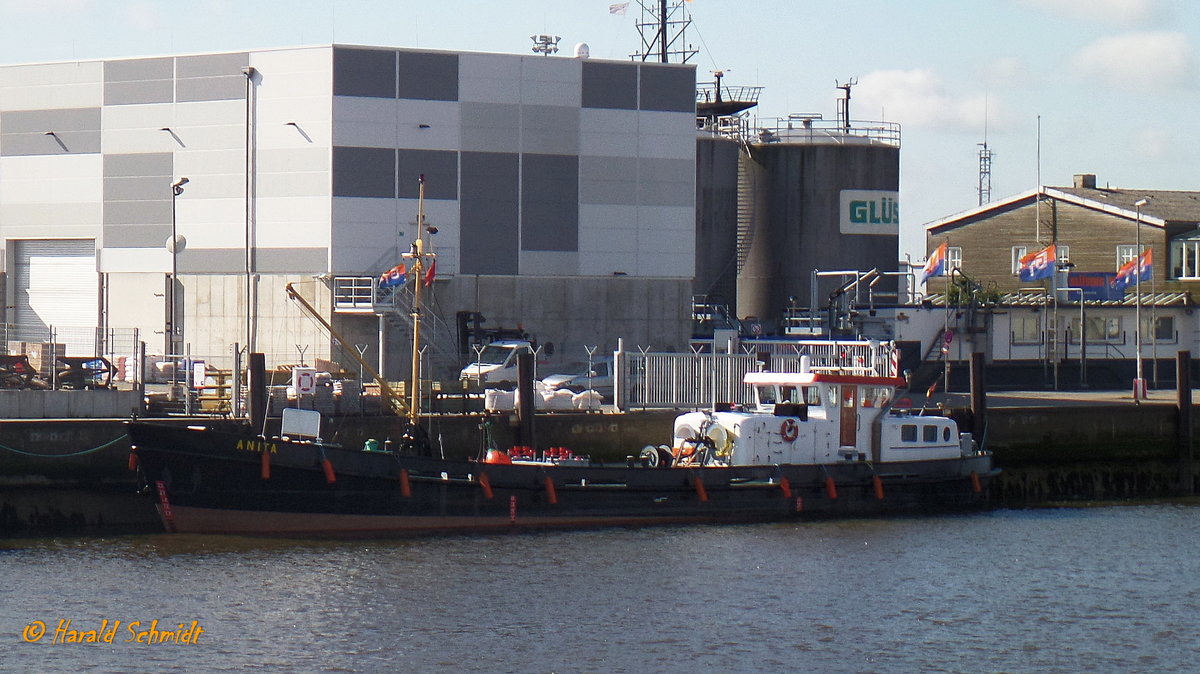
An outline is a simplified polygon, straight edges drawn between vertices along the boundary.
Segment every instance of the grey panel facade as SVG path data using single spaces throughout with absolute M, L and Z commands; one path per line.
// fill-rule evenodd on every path
M 442 199 L 453 200 L 458 198 L 458 153 L 453 151 L 431 150 L 415 150 L 403 149 L 398 151 L 398 193 L 401 198 L 417 198 L 419 189 L 418 177 L 423 174 L 426 178 L 426 186 L 425 195 L 427 199 Z
M 174 93 L 174 58 L 155 58 L 104 62 L 104 105 L 113 105 L 157 103 L 168 103 L 173 101 Z
M 525 154 L 522 158 L 521 249 L 526 250 L 555 251 L 577 251 L 579 238 L 578 185 L 579 159 L 575 156 Z
M 159 225 L 160 226 L 137 225 L 105 225 L 103 245 L 107 249 L 125 248 L 143 248 L 159 250 L 164 248 L 170 236 L 170 227 Z M 168 222 L 170 218 L 170 206 L 168 202 L 165 208 L 165 216 Z M 159 210 L 163 210 L 161 204 L 151 204 Z
M 103 156 L 103 200 L 104 246 L 114 248 L 162 247 L 168 236 L 171 217 L 171 183 L 173 179 L 173 155 L 169 153 L 147 153 L 143 154 L 113 154 Z
M 335 146 L 332 151 L 333 193 L 334 197 L 363 197 L 394 198 L 396 194 L 396 150 L 379 148 L 345 147 Z
M 99 108 L 62 109 L 7 111 L 0 114 L 0 156 L 16 156 L 70 154 L 95 154 L 101 151 L 101 114 Z
M 255 253 L 256 271 L 264 273 L 309 273 L 326 270 L 328 262 L 328 252 L 326 248 L 257 248 Z
M 638 66 L 631 64 L 625 64 L 590 62 L 584 61 L 582 65 L 582 106 L 590 108 L 638 109 Z
M 241 80 L 244 76 L 241 70 L 249 65 L 249 54 L 245 52 L 231 53 L 178 57 L 176 61 L 176 76 L 181 79 L 217 77 L 231 77 Z
M 202 249 L 189 247 L 181 251 L 177 259 L 177 267 L 180 273 L 227 274 L 245 272 L 246 257 L 244 249 Z
M 640 109 L 647 110 L 682 112 L 694 112 L 696 95 L 695 78 L 695 71 L 691 69 L 666 67 L 642 66 L 640 70 Z
M 396 98 L 396 51 L 389 50 L 333 48 L 333 95 L 385 98 Z
M 411 99 L 457 101 L 459 97 L 459 62 L 457 54 L 443 54 L 400 51 L 398 55 L 398 98 Z
M 638 189 L 638 159 L 630 157 L 600 157 L 582 156 L 580 160 L 580 202 L 588 204 L 613 204 L 632 205 L 637 203 Z
M 518 158 L 517 154 L 465 152 L 461 156 L 462 187 L 460 201 L 460 221 L 461 237 L 460 272 L 464 274 L 511 275 L 518 273 Z
M 245 77 L 239 74 L 235 76 L 179 79 L 177 85 L 176 97 L 178 102 L 210 101 L 217 100 L 239 100 L 245 98 Z
M 245 98 L 245 76 L 242 69 L 249 65 L 249 53 L 223 54 L 183 57 L 176 59 L 176 101 L 181 102 L 216 100 L 236 100 Z

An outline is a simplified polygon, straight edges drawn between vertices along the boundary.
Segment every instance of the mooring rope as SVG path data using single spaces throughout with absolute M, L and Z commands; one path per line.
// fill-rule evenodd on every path
M 41 458 L 66 458 L 82 456 L 102 450 L 128 438 L 128 434 L 123 434 L 99 446 L 66 454 L 46 454 L 30 452 L 9 447 L 0 443 L 0 449 L 26 456 Z

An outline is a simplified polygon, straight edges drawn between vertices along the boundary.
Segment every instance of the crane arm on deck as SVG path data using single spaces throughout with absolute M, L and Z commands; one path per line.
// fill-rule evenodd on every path
M 403 400 L 395 396 L 388 382 L 352 348 L 344 351 L 359 364 L 363 369 L 380 386 L 380 394 L 389 408 L 398 414 L 404 415 L 408 412 Z M 328 332 L 338 345 L 342 345 L 346 343 L 327 320 L 306 300 L 295 289 L 292 283 L 287 283 L 285 289 L 289 298 L 295 301 Z

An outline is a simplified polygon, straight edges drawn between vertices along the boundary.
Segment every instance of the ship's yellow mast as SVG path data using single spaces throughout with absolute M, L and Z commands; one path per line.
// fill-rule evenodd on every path
M 425 181 L 423 173 L 419 178 L 417 225 L 418 232 L 410 251 L 403 256 L 411 259 L 410 273 L 413 279 L 413 290 L 414 296 L 411 311 L 413 330 L 411 350 L 411 370 L 410 397 L 408 408 L 408 417 L 410 424 L 417 425 L 419 421 L 421 393 L 420 383 L 421 379 L 420 333 L 422 310 L 422 288 L 425 282 L 426 271 L 425 258 L 429 254 L 425 252 L 425 237 L 427 233 L 424 210 L 425 188 Z

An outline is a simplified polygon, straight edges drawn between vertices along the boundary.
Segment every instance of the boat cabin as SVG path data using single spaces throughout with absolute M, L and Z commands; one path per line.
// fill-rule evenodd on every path
M 755 390 L 755 409 L 718 412 L 699 412 L 681 415 L 675 423 L 675 447 L 686 454 L 689 442 L 711 444 L 716 455 L 731 465 L 760 464 L 824 464 L 848 461 L 869 461 L 874 462 L 928 460 L 958 456 L 964 445 L 954 421 L 941 415 L 917 416 L 893 407 L 897 389 L 905 385 L 904 379 L 867 373 L 813 370 L 797 373 L 759 372 L 746 374 L 743 381 Z

